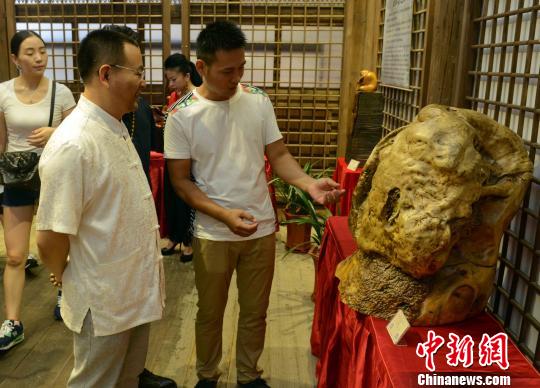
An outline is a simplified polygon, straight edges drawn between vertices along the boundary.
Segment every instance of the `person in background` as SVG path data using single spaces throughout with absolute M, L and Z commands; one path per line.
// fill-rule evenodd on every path
M 244 72 L 246 39 L 239 27 L 229 21 L 217 21 L 206 26 L 197 38 L 197 68 L 203 79 L 202 85 L 191 92 L 170 113 L 165 125 L 165 154 L 173 186 L 186 202 L 196 210 L 193 241 L 195 282 L 198 293 L 198 309 L 195 328 L 198 382 L 196 388 L 216 387 L 220 374 L 218 367 L 222 352 L 222 324 L 232 273 L 237 272 L 238 301 L 240 308 L 236 346 L 236 362 L 238 386 L 251 388 L 268 387 L 257 364 L 264 347 L 266 319 L 275 261 L 275 217 L 266 181 L 264 155 L 268 158 L 274 172 L 284 180 L 308 192 L 315 201 L 321 204 L 337 201 L 344 192 L 335 181 L 327 178 L 316 180 L 306 174 L 287 150 L 278 127 L 274 111 L 268 95 L 256 87 L 239 84 Z
M 153 134 L 156 129 L 152 109 L 146 100 L 141 96 L 138 100 L 138 107 L 135 111 L 125 114 L 122 118 L 123 123 L 126 125 L 132 141 L 139 156 L 144 171 L 150 185 L 150 154 L 153 149 Z
M 182 243 L 180 259 L 183 263 L 191 261 L 193 257 L 192 244 L 192 225 L 193 211 L 175 192 L 171 184 L 166 165 L 164 177 L 165 205 L 167 217 L 168 235 L 169 241 L 168 245 L 161 250 L 163 255 L 170 255 L 174 254 L 176 245 Z M 167 112 L 169 112 L 182 103 L 183 99 L 197 86 L 201 85 L 202 81 L 193 63 L 188 60 L 183 54 L 176 53 L 169 56 L 164 63 L 164 69 L 169 88 L 172 92 L 168 98 L 167 108 Z
M 37 243 L 41 259 L 63 286 L 62 316 L 67 327 L 74 333 L 74 366 L 68 381 L 67 387 L 88 387 L 138 386 L 144 369 L 148 345 L 150 323 L 162 317 L 165 297 L 162 258 L 160 254 L 157 217 L 148 181 L 127 129 L 121 120 L 124 115 L 137 109 L 138 99 L 145 85 L 143 60 L 138 42 L 127 35 L 116 31 L 100 29 L 90 32 L 80 43 L 77 58 L 79 72 L 84 84 L 84 90 L 74 111 L 55 132 L 44 151 L 40 160 L 41 194 L 37 217 Z
M 176 53 L 169 56 L 164 63 L 164 70 L 168 85 L 171 92 L 167 99 L 167 110 L 170 111 L 175 103 L 186 95 L 196 87 L 201 86 L 202 80 L 194 64 L 185 57 L 185 55 L 178 53 Z
M 10 44 L 11 58 L 19 72 L 18 76 L 0 84 L 0 152 L 30 151 L 40 154 L 57 126 L 68 116 L 76 105 L 71 91 L 65 86 L 57 83 L 54 98 L 54 104 L 51 117 L 53 81 L 44 76 L 48 61 L 48 57 L 44 41 L 36 32 L 28 30 L 18 31 L 11 39 Z M 34 212 L 39 193 L 35 191 L 5 187 L 2 202 L 4 212 L 3 221 L 7 258 L 3 280 L 6 317 L 0 329 L 0 353 L 8 350 L 24 340 L 24 331 L 21 315 L 22 296 L 25 280 L 25 268 L 29 254 L 30 233 Z

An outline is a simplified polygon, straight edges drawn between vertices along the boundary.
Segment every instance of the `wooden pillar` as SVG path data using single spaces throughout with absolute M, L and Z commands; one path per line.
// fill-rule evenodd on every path
M 15 67 L 10 58 L 10 53 L 9 42 L 11 37 L 15 32 L 15 8 L 14 1 L 10 0 L 0 0 L 0 82 L 8 80 L 16 75 Z
M 377 53 L 379 21 L 379 0 L 347 0 L 345 7 L 344 37 L 341 82 L 338 142 L 337 156 L 344 156 L 347 148 L 347 143 L 352 131 L 353 121 L 353 109 L 355 98 L 355 85 L 359 77 L 360 71 L 364 69 L 375 71 L 377 62 Z
M 190 30 L 191 32 L 190 25 L 190 0 L 183 0 L 181 3 L 181 13 L 182 35 L 181 43 L 182 48 L 182 52 L 187 59 L 190 60 Z
M 474 69 L 474 64 L 476 60 L 476 50 L 472 50 L 471 46 L 476 43 L 479 35 L 479 23 L 474 23 L 473 19 L 481 16 L 482 10 L 482 0 L 466 0 L 463 9 L 463 21 L 460 40 L 460 49 L 457 67 L 457 82 L 452 97 L 452 106 L 466 108 L 470 108 L 470 101 L 467 101 L 466 96 L 472 96 L 473 84 L 473 77 L 468 73 L 470 69 Z
M 0 82 L 6 81 L 9 77 L 9 39 L 7 35 L 7 31 L 5 27 L 7 23 L 6 16 L 6 0 L 0 0 Z
M 171 53 L 171 9 L 172 5 L 170 1 L 162 1 L 162 65 L 168 56 L 169 57 Z M 163 74 L 163 84 L 162 86 L 164 95 L 167 96 L 169 92 L 168 87 L 168 83 Z
M 429 59 L 427 66 L 427 82 L 425 86 L 425 98 L 422 102 L 426 105 L 433 103 L 458 106 L 464 106 L 466 93 L 471 81 L 467 76 L 467 72 L 470 67 L 470 46 L 474 35 L 471 30 L 472 20 L 471 7 L 475 0 L 455 0 L 453 1 L 431 1 L 430 16 L 429 46 L 426 51 L 426 55 Z
M 172 4 L 168 1 L 163 1 L 162 4 L 162 56 L 163 62 L 171 53 L 171 10 Z

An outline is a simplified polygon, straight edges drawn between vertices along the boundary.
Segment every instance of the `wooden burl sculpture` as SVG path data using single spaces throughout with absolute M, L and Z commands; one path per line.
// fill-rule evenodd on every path
M 367 162 L 354 194 L 349 224 L 359 250 L 337 267 L 336 275 L 340 280 L 339 288 L 343 302 L 359 312 L 389 319 L 401 308 L 412 325 L 437 325 L 461 321 L 482 311 L 491 293 L 502 234 L 518 208 L 532 175 L 532 166 L 521 139 L 509 129 L 478 112 L 435 105 L 430 105 L 421 110 L 414 122 L 390 133 L 378 143 Z

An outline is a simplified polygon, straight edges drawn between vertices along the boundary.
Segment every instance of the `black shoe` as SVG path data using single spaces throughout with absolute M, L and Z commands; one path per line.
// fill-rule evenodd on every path
M 175 254 L 175 249 L 178 244 L 179 243 L 173 243 L 173 246 L 169 248 L 165 248 L 167 247 L 161 249 L 161 254 L 164 256 L 169 256 Z
M 26 261 L 25 266 L 25 271 L 29 271 L 29 270 L 38 266 L 38 262 L 34 255 L 33 254 L 29 254 Z
M 257 388 L 270 388 L 270 387 L 266 382 L 265 380 L 259 377 L 259 378 L 247 383 L 242 383 L 238 382 L 238 386 L 240 387 Z
M 57 299 L 57 301 L 54 310 L 54 316 L 55 320 L 60 321 L 64 320 L 63 319 L 61 315 L 61 310 L 60 308 L 62 296 L 62 290 L 58 290 Z
M 184 254 L 182 253 L 180 257 L 180 261 L 183 263 L 191 262 L 193 259 L 193 253 L 189 254 Z
M 195 388 L 216 388 L 217 386 L 217 381 L 213 380 L 202 379 L 204 380 L 199 380 L 195 386 Z
M 177 386 L 174 380 L 164 377 L 156 375 L 151 372 L 145 368 L 139 376 L 139 381 L 138 388 L 176 388 Z

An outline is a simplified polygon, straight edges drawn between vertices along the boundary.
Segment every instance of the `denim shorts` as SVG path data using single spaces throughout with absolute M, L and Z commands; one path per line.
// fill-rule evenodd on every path
M 39 197 L 39 192 L 31 190 L 4 187 L 4 192 L 2 198 L 2 205 L 5 207 L 31 206 L 36 204 Z

